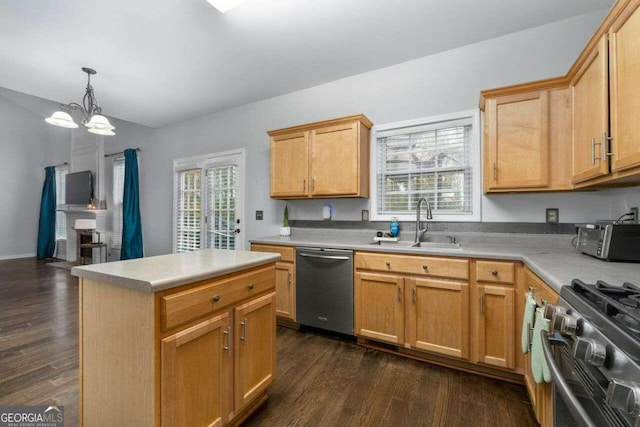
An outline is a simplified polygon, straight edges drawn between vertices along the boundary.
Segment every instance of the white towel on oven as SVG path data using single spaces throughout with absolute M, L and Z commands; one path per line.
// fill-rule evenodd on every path
M 521 342 L 522 352 L 526 354 L 530 352 L 531 346 L 530 338 L 531 336 L 530 330 L 534 325 L 534 318 L 535 310 L 537 305 L 534 297 L 532 291 L 528 291 L 525 295 L 525 303 L 523 320 L 522 325 L 522 333 Z
M 544 330 L 549 331 L 550 320 L 544 318 L 542 308 L 538 307 L 535 311 L 535 318 L 531 352 L 531 369 L 535 383 L 547 382 L 551 382 L 551 374 L 543 353 L 542 344 L 541 331 Z

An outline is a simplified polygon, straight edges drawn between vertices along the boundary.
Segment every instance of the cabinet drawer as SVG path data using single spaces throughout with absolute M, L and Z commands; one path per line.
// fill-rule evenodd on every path
M 429 276 L 434 276 L 467 280 L 469 279 L 469 269 L 468 260 L 445 258 L 383 254 L 363 253 L 356 253 L 355 263 L 356 269 L 374 270 L 388 272 L 415 274 Z
M 515 276 L 515 268 L 514 263 L 508 262 L 484 261 L 476 261 L 476 276 L 478 281 L 486 282 L 514 284 Z
M 183 291 L 161 297 L 161 320 L 163 330 L 167 330 L 197 318 L 208 314 L 243 300 L 251 296 L 256 295 L 275 288 L 275 267 L 269 267 L 260 270 L 225 279 L 215 281 Z
M 279 253 L 281 256 L 281 261 L 290 262 L 294 262 L 295 258 L 295 250 L 293 247 L 283 246 L 270 245 L 256 244 L 251 244 L 251 250 L 254 251 L 262 252 Z

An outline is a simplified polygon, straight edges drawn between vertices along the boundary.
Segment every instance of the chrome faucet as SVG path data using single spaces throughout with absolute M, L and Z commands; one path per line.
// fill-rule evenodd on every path
M 421 227 L 421 204 L 426 203 L 427 212 L 426 213 L 426 217 L 429 221 L 433 219 L 432 214 L 432 209 L 430 203 L 427 199 L 423 197 L 418 200 L 416 210 L 416 226 L 415 243 L 419 243 L 422 237 L 427 231 L 427 226 L 423 230 Z

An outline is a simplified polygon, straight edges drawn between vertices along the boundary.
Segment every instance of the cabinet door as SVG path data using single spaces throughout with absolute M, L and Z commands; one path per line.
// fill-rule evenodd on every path
M 487 100 L 486 114 L 487 124 L 487 149 L 484 168 L 485 182 L 485 191 L 492 189 L 502 189 L 544 187 L 549 186 L 549 98 L 548 91 L 537 91 L 529 93 L 506 96 Z
M 236 413 L 264 391 L 275 378 L 276 360 L 276 335 L 275 314 L 276 300 L 275 293 L 271 293 L 236 307 L 234 315 L 234 339 L 235 359 L 234 374 L 235 400 L 234 408 Z
M 347 124 L 327 127 L 311 131 L 310 153 L 311 171 L 310 175 L 311 181 L 311 196 L 358 195 L 360 174 L 359 149 L 359 139 L 358 135 L 359 123 L 349 123 Z
M 300 132 L 291 134 L 271 138 L 271 197 L 307 197 L 309 185 L 308 180 L 309 163 L 308 154 L 308 132 Z
M 609 170 L 609 163 L 606 137 L 608 132 L 609 101 L 608 96 L 608 76 L 607 39 L 606 34 L 578 71 L 571 84 L 572 110 L 572 129 L 573 167 L 572 182 L 576 184 L 607 174 Z
M 222 426 L 228 419 L 231 408 L 232 379 L 231 374 L 232 367 L 230 351 L 230 328 L 229 311 L 221 315 L 203 322 L 163 339 L 161 343 L 161 414 L 163 426 Z
M 283 317 L 295 321 L 295 272 L 294 265 L 290 263 L 280 262 L 276 262 L 276 316 Z
M 514 306 L 514 290 L 506 287 L 489 286 L 479 285 L 477 289 L 479 306 L 477 318 L 476 349 L 476 362 L 512 369 L 516 366 L 514 354 L 515 346 L 514 319 L 515 315 Z
M 465 359 L 469 359 L 469 284 L 450 281 L 427 279 L 406 279 L 406 291 L 409 295 L 406 302 L 408 315 L 408 341 L 412 347 L 433 352 Z
M 609 30 L 609 40 L 610 54 L 609 58 L 611 109 L 611 134 L 613 138 L 611 142 L 612 149 L 611 166 L 612 172 L 640 166 L 640 97 L 640 85 L 638 81 L 640 74 L 640 9 L 640 1 L 634 0 L 623 11 Z
M 404 327 L 403 278 L 399 276 L 356 273 L 355 282 L 355 334 L 358 336 L 396 344 L 404 344 Z

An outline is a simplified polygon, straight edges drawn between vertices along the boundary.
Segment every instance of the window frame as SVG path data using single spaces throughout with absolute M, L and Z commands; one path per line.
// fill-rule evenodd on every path
M 246 150 L 242 148 L 222 152 L 177 159 L 173 160 L 172 211 L 172 252 L 176 254 L 177 236 L 177 220 L 178 188 L 179 172 L 198 169 L 202 170 L 201 181 L 201 200 L 200 249 L 206 249 L 207 231 L 206 219 L 208 202 L 207 195 L 207 179 L 206 171 L 211 168 L 231 164 L 233 160 L 237 160 L 237 164 L 240 170 L 236 177 L 236 218 L 241 220 L 239 227 L 242 231 L 246 231 L 245 212 L 245 205 L 246 195 L 245 191 L 246 167 Z M 234 250 L 242 250 L 245 246 L 245 233 L 237 233 L 234 243 Z
M 481 222 L 481 198 L 481 174 L 481 137 L 480 114 L 479 110 L 475 109 L 446 114 L 395 122 L 380 125 L 376 125 L 371 128 L 370 145 L 370 220 L 375 221 L 388 221 L 395 217 L 400 221 L 416 221 L 415 212 L 408 212 L 404 214 L 378 214 L 378 177 L 379 173 L 378 156 L 378 133 L 413 127 L 435 127 L 442 123 L 446 129 L 446 122 L 465 121 L 470 121 L 472 126 L 471 135 L 471 160 L 470 164 L 472 179 L 471 191 L 472 203 L 472 212 L 433 213 L 433 221 L 452 222 Z

